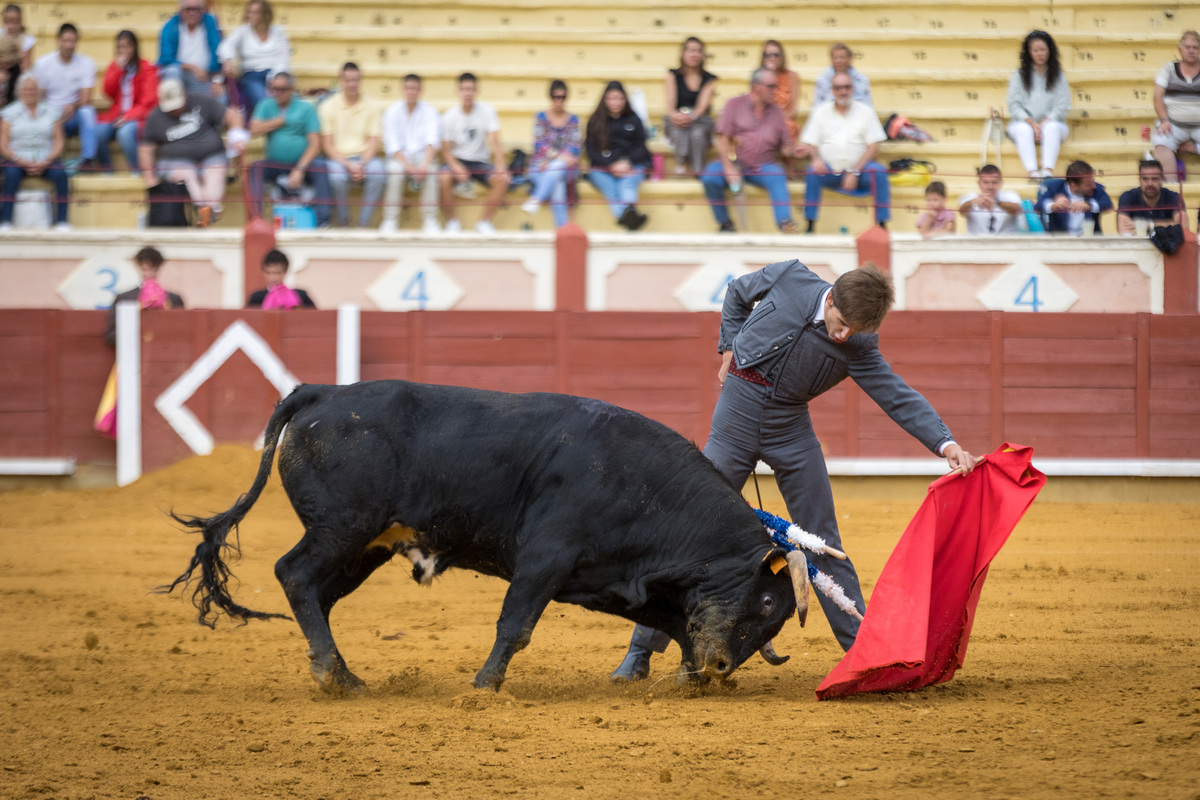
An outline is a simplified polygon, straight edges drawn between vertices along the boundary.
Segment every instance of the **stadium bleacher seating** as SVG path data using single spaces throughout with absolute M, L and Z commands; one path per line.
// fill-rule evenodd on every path
M 909 156 L 934 162 L 952 200 L 972 186 L 990 107 L 1004 108 L 1008 76 L 1016 65 L 1021 38 L 1032 28 L 1048 30 L 1057 40 L 1074 98 L 1059 170 L 1078 157 L 1093 163 L 1113 195 L 1136 184 L 1135 165 L 1143 152 L 1142 127 L 1153 123 L 1152 80 L 1162 64 L 1174 57 L 1180 32 L 1195 25 L 1187 11 L 1200 8 L 1200 0 L 1180 0 L 1168 8 L 1135 0 L 1058 0 L 1052 4 L 996 0 L 985 7 L 963 0 L 919 0 L 900 8 L 880 0 L 802 4 L 770 2 L 591 0 L 554 4 L 539 0 L 413 0 L 402 5 L 376 0 L 279 0 L 275 15 L 292 37 L 294 70 L 301 90 L 333 88 L 339 64 L 352 59 L 363 69 L 365 95 L 383 103 L 396 100 L 402 75 L 415 71 L 425 78 L 425 98 L 441 110 L 454 103 L 455 76 L 468 70 L 480 76 L 480 97 L 498 108 L 506 147 L 529 149 L 533 113 L 546 107 L 548 80 L 561 76 L 570 84 L 569 108 L 585 120 L 595 106 L 605 81 L 616 78 L 646 95 L 656 152 L 667 152 L 661 133 L 663 71 L 677 62 L 680 42 L 691 34 L 705 40 L 709 55 L 708 69 L 721 77 L 716 105 L 744 91 L 766 37 L 784 42 L 790 66 L 801 76 L 800 118 L 811 108 L 813 80 L 828 64 L 828 45 L 843 40 L 855 51 L 855 66 L 871 78 L 876 108 L 882 118 L 901 112 L 936 138 L 933 143 L 893 142 L 884 145 L 881 161 Z M 70 20 L 82 31 L 80 47 L 103 69 L 111 59 L 113 36 L 126 26 L 138 33 L 145 58 L 156 58 L 158 29 L 175 10 L 175 3 L 134 0 L 117 8 L 97 0 L 74 0 L 70 3 L 26 5 L 25 26 L 38 38 L 37 55 L 52 51 L 57 25 Z M 642 206 L 651 216 L 647 231 L 710 233 L 716 229 L 697 180 L 671 177 L 644 185 Z M 131 227 L 136 224 L 142 185 L 123 176 L 80 175 L 74 179 L 79 206 L 71 212 L 76 226 Z M 865 201 L 831 196 L 822 210 L 821 232 L 862 231 L 871 219 Z M 919 186 L 896 190 L 894 231 L 912 231 L 924 195 Z M 618 231 L 596 193 L 587 187 L 576 218 L 587 230 Z M 1008 187 L 1033 196 L 1011 143 L 1004 143 L 1003 164 Z M 750 191 L 750 228 L 763 232 L 774 230 L 764 194 Z M 512 203 L 496 219 L 498 229 L 519 229 L 528 221 L 517 207 L 525 196 L 514 193 Z M 240 22 L 244 3 L 222 3 L 214 10 L 227 32 Z M 237 202 L 230 202 L 221 227 L 240 225 L 245 217 Z M 532 224 L 541 230 L 551 227 L 549 211 L 543 208 Z M 1200 191 L 1184 184 L 1190 207 L 1198 206 Z M 802 183 L 793 183 L 793 201 L 803 201 Z M 229 199 L 240 197 L 240 187 L 230 187 Z

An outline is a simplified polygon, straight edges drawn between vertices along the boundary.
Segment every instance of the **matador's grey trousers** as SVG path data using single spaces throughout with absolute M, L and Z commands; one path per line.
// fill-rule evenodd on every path
M 760 458 L 774 470 L 776 481 L 787 507 L 790 520 L 810 533 L 820 536 L 830 546 L 844 551 L 838 529 L 831 488 L 824 458 L 812 426 L 807 403 L 782 403 L 771 399 L 772 388 L 731 376 L 726 379 L 714 412 L 710 435 L 704 453 L 735 488 L 741 490 Z M 839 584 L 861 613 L 866 609 L 855 568 L 851 561 L 805 552 L 809 561 Z M 839 643 L 848 651 L 856 637 L 860 624 L 819 591 L 816 596 Z M 634 631 L 633 642 L 661 653 L 670 639 L 665 634 L 640 625 Z

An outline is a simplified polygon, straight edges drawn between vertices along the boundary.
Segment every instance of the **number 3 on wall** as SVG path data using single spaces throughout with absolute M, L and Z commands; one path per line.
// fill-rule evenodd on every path
M 105 267 L 97 270 L 97 277 L 101 279 L 100 291 L 110 295 L 107 302 L 99 303 L 95 306 L 98 309 L 106 309 L 112 306 L 116 293 L 116 289 L 119 277 L 117 271 L 110 267 Z
M 1014 306 L 1028 306 L 1030 311 L 1034 312 L 1038 312 L 1041 306 L 1045 305 L 1044 301 L 1039 300 L 1038 279 L 1038 275 L 1032 275 L 1020 290 L 1013 302 Z

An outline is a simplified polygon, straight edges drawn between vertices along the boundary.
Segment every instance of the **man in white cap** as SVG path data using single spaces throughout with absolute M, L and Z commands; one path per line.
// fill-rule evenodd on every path
M 158 88 L 159 104 L 146 119 L 139 151 L 139 160 L 147 188 L 152 188 L 163 180 L 185 184 L 197 208 L 200 227 L 208 227 L 220 214 L 226 182 L 227 156 L 241 155 L 249 138 L 239 109 L 232 107 L 226 108 L 216 99 L 205 94 L 187 94 L 180 79 L 168 78 L 161 81 Z M 222 142 L 220 127 L 223 122 L 228 129 L 228 146 Z

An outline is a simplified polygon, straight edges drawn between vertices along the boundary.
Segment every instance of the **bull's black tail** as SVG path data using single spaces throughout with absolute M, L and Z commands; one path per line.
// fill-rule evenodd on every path
M 303 384 L 278 403 L 268 423 L 260 466 L 252 486 L 229 510 L 207 518 L 181 516 L 171 512 L 172 518 L 186 527 L 201 531 L 203 538 L 185 571 L 170 584 L 158 587 L 158 592 L 169 593 L 179 586 L 186 587 L 195 582 L 192 598 L 202 624 L 214 627 L 220 611 L 244 622 L 250 619 L 289 618 L 285 615 L 254 611 L 234 602 L 227 585 L 232 573 L 222 557 L 225 550 L 240 555 L 236 539 L 238 526 L 260 496 L 270 475 L 275 452 L 284 426 L 301 410 L 322 396 L 326 387 Z M 201 571 L 199 578 L 194 580 L 193 575 L 198 567 Z M 236 536 L 232 544 L 228 539 L 231 530 Z

